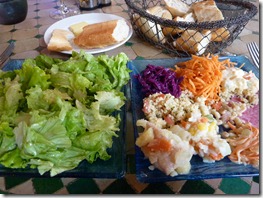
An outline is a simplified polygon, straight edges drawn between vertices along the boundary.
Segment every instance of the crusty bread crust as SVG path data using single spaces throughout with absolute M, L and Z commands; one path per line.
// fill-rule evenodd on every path
M 229 38 L 230 34 L 229 30 L 225 27 L 221 27 L 223 28 L 220 28 L 213 30 L 212 34 L 211 41 L 214 41 L 219 42 L 225 40 Z
M 173 44 L 176 48 L 177 49 L 181 51 L 186 51 L 192 53 L 192 54 L 201 55 L 204 53 L 207 47 L 210 42 L 211 38 L 211 31 L 209 30 L 205 30 L 201 32 L 199 32 L 195 30 L 186 30 L 180 37 L 173 42 Z
M 191 5 L 191 9 L 193 12 L 198 22 L 212 21 L 223 20 L 224 18 L 222 13 L 218 8 L 214 0 L 207 0 L 205 1 L 197 2 Z
M 191 5 L 191 9 L 193 12 L 197 21 L 200 22 L 208 22 L 213 21 L 224 20 L 224 17 L 221 11 L 217 6 L 214 0 L 207 0 L 205 1 L 197 2 Z M 230 32 L 224 27 L 216 29 L 214 29 L 211 34 L 213 35 L 212 36 L 211 41 L 215 41 L 219 42 L 226 39 L 230 36 Z
M 172 36 L 176 36 L 177 34 L 181 33 L 185 30 L 184 28 L 170 27 L 164 27 L 163 30 L 162 29 L 164 35 L 167 36 L 171 34 Z M 182 22 L 195 22 L 195 20 L 191 11 L 190 13 L 188 13 L 182 17 L 180 17 L 178 16 L 173 19 L 174 21 L 179 22 L 179 21 Z
M 140 29 L 147 37 L 155 42 L 165 43 L 166 41 L 163 34 L 161 25 L 159 24 L 154 23 L 150 21 L 136 13 L 135 12 L 133 16 L 135 24 L 136 24 Z M 170 20 L 172 19 L 172 15 L 171 14 L 168 10 L 161 6 L 154 6 L 147 9 L 146 10 L 148 13 L 164 19 L 168 19 Z
M 172 18 L 173 18 L 171 13 L 168 10 L 161 6 L 153 6 L 155 7 L 151 7 L 146 10 L 149 13 L 158 17 L 160 17 L 164 19 L 167 19 L 172 20 Z
M 133 19 L 135 23 L 140 29 L 142 33 L 150 39 L 154 41 L 155 42 L 165 43 L 166 41 L 166 40 L 162 32 L 162 30 L 160 24 L 157 24 L 150 21 L 136 13 L 133 14 Z
M 118 36 L 114 32 L 117 27 L 119 21 L 120 20 L 110 20 L 112 21 L 108 21 L 94 24 L 90 24 L 84 27 L 82 32 L 76 37 L 73 39 L 74 43 L 80 47 L 89 49 L 94 48 L 103 48 L 103 47 L 115 44 L 121 41 L 126 36 L 127 38 L 126 34 L 129 28 L 125 21 L 125 23 L 121 23 L 122 27 L 118 27 L 124 29 L 125 35 L 120 35 L 123 33 L 121 32 L 120 31 Z
M 52 35 L 48 44 L 47 49 L 51 51 L 59 51 L 57 52 L 64 51 L 68 51 L 73 49 L 67 37 L 72 34 L 72 33 L 66 30 L 60 29 L 54 29 L 52 33 Z
M 179 16 L 183 16 L 188 13 L 190 8 L 187 4 L 180 0 L 164 0 L 165 6 L 171 13 L 173 17 Z

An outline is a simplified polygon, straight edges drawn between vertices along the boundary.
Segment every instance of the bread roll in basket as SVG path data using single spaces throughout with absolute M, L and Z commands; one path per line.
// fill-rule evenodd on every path
M 138 36 L 151 44 L 158 49 L 162 49 L 165 53 L 174 55 L 178 57 L 189 57 L 193 54 L 199 55 L 214 54 L 222 52 L 226 47 L 230 46 L 242 31 L 250 19 L 251 19 L 257 14 L 258 10 L 254 4 L 247 1 L 233 0 L 145 0 L 141 1 L 135 0 L 125 0 L 128 7 L 128 12 L 134 31 Z M 164 17 L 163 10 L 169 11 L 172 18 Z M 170 15 L 167 12 L 165 16 Z

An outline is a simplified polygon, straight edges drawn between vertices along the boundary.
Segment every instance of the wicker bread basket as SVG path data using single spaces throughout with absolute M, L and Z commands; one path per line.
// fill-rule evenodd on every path
M 256 15 L 258 11 L 256 6 L 249 2 L 238 0 L 215 0 L 214 3 L 223 17 L 221 20 L 201 21 L 201 22 L 194 19 L 194 21 L 189 21 L 174 20 L 175 16 L 173 14 L 172 18 L 161 16 L 159 10 L 155 11 L 157 14 L 152 14 L 149 10 L 155 7 L 164 8 L 168 4 L 165 4 L 164 0 L 125 0 L 128 7 L 129 15 L 134 30 L 139 37 L 161 49 L 166 53 L 179 57 L 188 57 L 194 54 L 198 55 L 213 54 L 219 53 L 228 46 L 232 44 L 233 42 L 242 31 L 251 18 L 252 18 Z M 179 0 L 184 4 L 191 8 L 192 5 L 201 1 L 195 0 Z M 188 14 L 195 17 L 189 8 Z

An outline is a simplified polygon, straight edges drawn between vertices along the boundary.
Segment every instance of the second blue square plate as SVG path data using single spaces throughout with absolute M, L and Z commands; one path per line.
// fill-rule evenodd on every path
M 259 176 L 259 170 L 249 165 L 241 165 L 231 162 L 227 157 L 222 160 L 218 161 L 214 163 L 204 163 L 202 159 L 198 156 L 193 156 L 191 163 L 191 169 L 189 174 L 182 175 L 178 175 L 173 177 L 165 175 L 165 174 L 157 169 L 153 170 L 153 171 L 148 168 L 151 165 L 148 159 L 145 159 L 144 155 L 139 147 L 135 145 L 136 159 L 136 175 L 137 179 L 141 182 L 149 183 L 156 182 L 165 182 L 179 180 L 196 180 L 201 179 L 224 178 L 236 177 L 255 176 Z M 142 128 L 136 126 L 136 121 L 145 117 L 142 111 L 143 101 L 144 95 L 141 90 L 141 85 L 135 77 L 135 75 L 140 74 L 146 67 L 149 64 L 157 66 L 172 67 L 178 62 L 182 62 L 187 60 L 190 58 L 177 58 L 173 59 L 169 59 L 133 60 L 128 63 L 129 68 L 132 70 L 131 77 L 131 96 L 133 119 L 135 141 L 138 136 L 140 131 L 142 133 Z M 246 57 L 242 56 L 228 56 L 226 57 L 220 57 L 220 59 L 229 59 L 233 62 L 237 63 L 236 67 L 240 67 L 243 63 L 245 65 L 241 68 L 246 71 L 252 71 L 259 79 L 259 69 L 250 62 Z

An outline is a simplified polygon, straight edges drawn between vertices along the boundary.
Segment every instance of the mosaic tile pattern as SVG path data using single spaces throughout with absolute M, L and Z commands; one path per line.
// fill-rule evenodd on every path
M 260 188 L 259 177 L 226 178 L 222 179 L 215 179 L 192 181 L 177 181 L 162 183 L 147 184 L 138 182 L 135 175 L 134 140 L 132 129 L 131 113 L 128 111 L 127 124 L 128 132 L 126 137 L 127 161 L 127 173 L 123 179 L 113 179 L 72 178 L 38 178 L 16 177 L 0 177 L 0 194 L 55 194 L 59 195 L 66 194 L 162 194 L 255 194 L 260 194 Z M 28 0 L 29 11 L 26 20 L 18 24 L 12 25 L 0 25 L 0 53 L 4 51 L 9 42 L 16 41 L 14 52 L 11 57 L 13 59 L 33 58 L 41 53 L 50 55 L 56 57 L 67 58 L 70 56 L 48 51 L 43 38 L 45 32 L 48 27 L 56 21 L 49 17 L 49 12 L 57 7 L 57 2 L 54 0 Z M 160 50 L 141 40 L 134 34 L 128 42 L 118 48 L 105 53 L 111 56 L 123 51 L 128 55 L 130 59 L 157 58 L 171 58 Z M 249 21 L 245 28 L 231 46 L 227 47 L 225 51 L 231 54 L 246 55 L 249 59 L 250 57 L 246 47 L 247 43 L 254 41 L 259 45 L 259 12 L 253 19 Z M 82 11 L 82 13 L 112 13 L 123 17 L 129 19 L 127 12 L 128 8 L 123 0 L 112 0 L 112 5 L 104 8 L 91 11 Z M 69 5 L 76 5 L 76 0 L 65 0 Z M 259 8 L 259 1 L 252 0 L 253 3 Z

